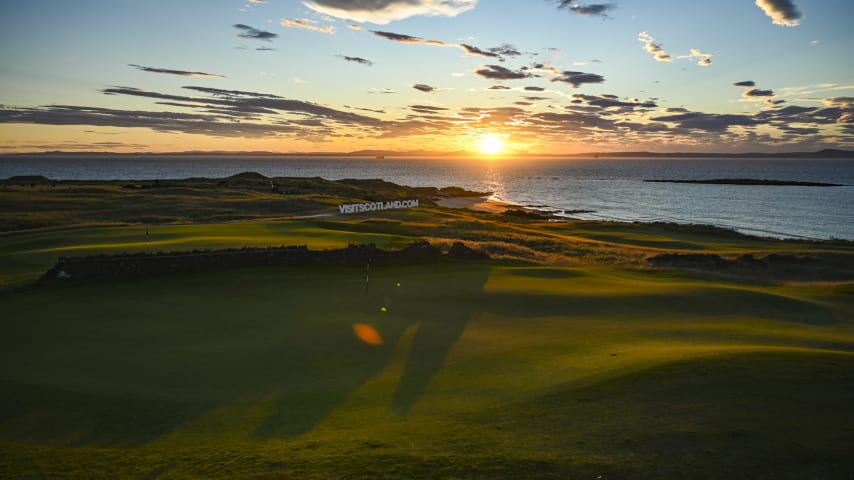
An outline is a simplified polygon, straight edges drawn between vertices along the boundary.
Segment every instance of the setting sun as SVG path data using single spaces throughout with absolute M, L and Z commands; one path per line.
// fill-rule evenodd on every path
M 499 135 L 493 134 L 489 134 L 482 136 L 479 142 L 479 148 L 482 153 L 491 155 L 500 153 L 504 150 L 505 144 L 504 140 Z

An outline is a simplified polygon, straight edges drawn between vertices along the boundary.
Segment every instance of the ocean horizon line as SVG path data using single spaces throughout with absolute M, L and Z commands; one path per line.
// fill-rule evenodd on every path
M 666 152 L 644 151 L 615 151 L 572 153 L 512 152 L 491 155 L 470 151 L 438 151 L 416 150 L 407 151 L 387 150 L 365 150 L 334 152 L 295 152 L 199 150 L 160 152 L 145 151 L 141 152 L 80 151 L 53 150 L 34 152 L 18 152 L 0 153 L 0 157 L 57 156 L 108 156 L 127 157 L 150 156 L 227 156 L 318 157 L 387 157 L 469 157 L 503 159 L 522 158 L 651 158 L 806 158 L 831 158 L 854 159 L 854 150 L 834 149 L 828 149 L 812 151 L 748 152 Z

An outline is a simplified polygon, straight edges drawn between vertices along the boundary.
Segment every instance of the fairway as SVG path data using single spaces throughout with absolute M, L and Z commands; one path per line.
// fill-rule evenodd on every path
M 694 478 L 718 478 L 740 472 L 790 478 L 853 471 L 846 447 L 854 442 L 850 404 L 854 397 L 854 315 L 851 286 L 756 286 L 693 280 L 677 275 L 586 267 L 511 266 L 493 262 L 374 266 L 367 286 L 364 267 L 245 268 L 105 283 L 43 286 L 2 294 L 4 336 L 0 340 L 2 476 L 10 478 L 378 478 L 495 478 L 568 478 L 591 475 L 668 478 L 689 470 Z M 373 332 L 360 340 L 359 328 Z

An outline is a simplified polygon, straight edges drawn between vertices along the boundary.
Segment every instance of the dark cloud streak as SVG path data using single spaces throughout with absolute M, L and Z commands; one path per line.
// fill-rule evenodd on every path
M 485 78 L 496 80 L 509 80 L 529 78 L 535 76 L 524 69 L 520 70 L 512 70 L 502 66 L 496 65 L 487 65 L 476 68 L 473 72 Z
M 598 16 L 607 18 L 610 11 L 616 8 L 615 4 L 609 3 L 587 4 L 583 4 L 576 0 L 557 0 L 557 8 L 566 10 L 574 14 L 585 16 Z
M 506 57 L 522 55 L 513 45 L 508 44 L 504 44 L 498 47 L 490 48 L 485 50 L 473 45 L 465 44 L 448 43 L 443 41 L 426 39 L 420 37 L 392 32 L 373 30 L 367 30 L 371 33 L 382 38 L 392 41 L 409 44 L 417 44 L 441 47 L 452 47 L 461 49 L 470 55 L 496 58 L 503 62 Z
M 570 84 L 574 89 L 584 84 L 604 83 L 605 79 L 603 76 L 597 74 L 573 71 L 564 71 L 558 76 L 550 80 L 553 82 L 561 82 Z
M 450 45 L 444 42 L 436 40 L 430 40 L 419 37 L 391 32 L 383 31 L 369 30 L 370 33 L 385 39 L 397 42 L 415 44 L 420 44 L 445 47 Z
M 235 24 L 232 26 L 242 32 L 237 34 L 237 37 L 245 39 L 268 41 L 278 37 L 278 34 L 257 29 L 247 25 L 241 24 Z
M 336 56 L 350 62 L 362 64 L 368 66 L 373 66 L 374 62 L 361 57 L 354 57 L 342 55 L 338 55 Z
M 436 87 L 424 84 L 415 84 L 411 87 L 422 92 L 429 93 L 433 93 L 438 91 L 439 89 Z
M 774 96 L 774 92 L 771 90 L 754 89 L 746 90 L 743 94 L 744 97 L 770 97 Z
M 167 69 L 150 67 L 134 64 L 128 64 L 128 65 L 144 72 L 165 74 L 190 77 L 210 77 L 227 78 L 223 75 L 203 72 Z

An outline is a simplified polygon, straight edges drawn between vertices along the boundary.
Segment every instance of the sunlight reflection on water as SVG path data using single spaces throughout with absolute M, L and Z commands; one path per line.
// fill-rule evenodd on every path
M 494 192 L 492 198 L 553 211 L 590 209 L 594 212 L 574 215 L 579 218 L 627 221 L 660 221 L 713 224 L 752 233 L 784 237 L 839 238 L 854 239 L 854 187 L 784 187 L 647 183 L 645 179 L 749 178 L 822 182 L 854 185 L 854 161 L 841 159 L 612 159 L 505 159 L 487 162 L 475 159 L 439 158 L 397 158 L 375 159 L 333 158 L 189 156 L 165 157 L 137 156 L 81 158 L 0 157 L 0 179 L 16 175 L 43 175 L 58 179 L 131 179 L 223 177 L 246 171 L 255 171 L 268 176 L 321 177 L 333 180 L 347 178 L 379 178 L 409 186 L 458 186 L 473 190 Z

